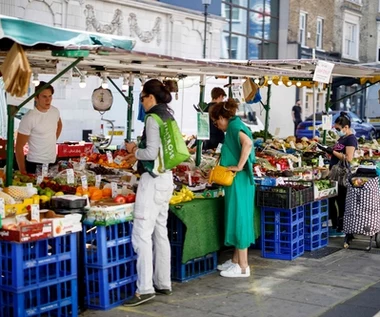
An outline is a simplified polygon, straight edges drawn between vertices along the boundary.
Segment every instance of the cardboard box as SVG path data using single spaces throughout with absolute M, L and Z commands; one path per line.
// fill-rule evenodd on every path
M 337 196 L 338 192 L 338 183 L 335 181 L 330 181 L 331 185 L 332 185 L 331 188 L 326 189 L 322 190 L 318 190 L 318 189 L 314 184 L 314 200 L 326 199 L 327 198 Z
M 95 225 L 102 226 L 111 225 L 124 222 L 130 221 L 133 219 L 134 203 L 124 204 L 118 204 L 110 200 L 108 201 L 104 201 L 93 204 L 88 212 L 87 212 L 83 223 L 87 225 Z
M 52 237 L 52 221 L 47 221 L 42 223 L 36 223 L 24 225 L 19 225 L 18 230 L 0 229 L 0 240 L 12 241 L 19 242 L 26 242 L 49 238 Z
M 80 214 L 56 215 L 53 211 L 48 211 L 40 210 L 40 216 L 41 222 L 52 222 L 52 236 L 55 237 L 76 232 L 82 231 L 82 222 L 81 224 L 82 215 Z

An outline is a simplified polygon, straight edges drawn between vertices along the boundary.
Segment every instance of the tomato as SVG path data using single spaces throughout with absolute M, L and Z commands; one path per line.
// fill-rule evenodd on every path
M 128 194 L 126 197 L 125 195 L 126 203 L 134 203 L 135 201 L 136 195 L 134 194 Z
M 125 204 L 126 202 L 126 197 L 125 197 L 122 195 L 118 195 L 114 198 L 114 202 L 121 204 Z

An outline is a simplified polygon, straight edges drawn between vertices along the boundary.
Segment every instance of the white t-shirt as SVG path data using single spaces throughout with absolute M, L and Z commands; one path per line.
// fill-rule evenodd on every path
M 20 122 L 18 132 L 29 136 L 28 145 L 28 151 L 27 160 L 36 163 L 54 163 L 56 160 L 56 135 L 58 123 L 60 116 L 59 110 L 55 107 L 51 106 L 47 112 L 42 112 L 35 108 L 26 113 Z

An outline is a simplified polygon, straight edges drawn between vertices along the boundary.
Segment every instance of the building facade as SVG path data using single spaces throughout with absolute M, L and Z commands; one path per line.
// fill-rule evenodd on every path
M 0 0 L 0 14 L 11 16 L 53 26 L 132 37 L 136 39 L 136 45 L 134 50 L 174 56 L 199 59 L 203 56 L 204 31 L 205 27 L 203 9 L 200 1 L 186 1 L 126 0 Z M 54 103 L 60 110 L 64 127 L 60 141 L 69 140 L 82 140 L 85 130 L 99 133 L 101 123 L 99 114 L 93 110 L 91 100 L 92 91 L 100 86 L 102 79 L 94 77 L 88 78 L 86 88 L 79 88 L 79 77 L 74 77 L 71 84 L 59 81 L 54 83 L 55 88 Z M 226 21 L 220 16 L 221 4 L 220 0 L 213 0 L 207 20 L 206 58 L 216 59 L 220 58 L 221 34 Z M 121 130 L 125 129 L 126 117 L 126 106 L 125 101 L 115 88 L 110 86 L 114 96 L 114 106 L 104 117 L 114 120 L 114 124 Z M 196 114 L 185 112 L 191 110 L 192 103 L 184 107 L 183 103 L 188 99 L 173 100 L 173 107 L 177 116 L 194 117 L 193 129 L 196 129 Z M 134 105 L 135 113 L 132 118 L 137 117 L 139 95 L 141 84 L 137 77 L 135 81 Z M 133 124 L 135 135 L 139 135 L 143 126 L 136 118 Z M 18 104 L 22 101 L 9 98 L 8 103 Z M 47 80 L 51 77 L 40 74 L 39 80 Z M 195 95 L 194 103 L 198 103 L 199 90 Z M 114 81 L 121 87 L 122 79 Z M 30 92 L 34 91 L 35 86 L 31 85 Z M 32 101 L 27 107 L 33 107 Z M 199 3 L 193 6 L 189 4 Z M 41 70 L 33 70 L 37 73 Z

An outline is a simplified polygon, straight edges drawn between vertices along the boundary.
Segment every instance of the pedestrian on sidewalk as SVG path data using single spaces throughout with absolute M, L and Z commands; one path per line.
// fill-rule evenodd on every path
M 292 109 L 292 117 L 294 125 L 294 136 L 296 136 L 296 131 L 299 124 L 300 123 L 302 122 L 302 112 L 301 101 L 302 100 L 298 99 Z
M 225 246 L 235 246 L 234 254 L 232 258 L 218 267 L 221 276 L 230 278 L 239 277 L 250 277 L 250 269 L 248 263 L 248 248 L 250 244 L 255 242 L 253 224 L 255 185 L 253 175 L 253 164 L 255 161 L 255 157 L 253 145 L 252 134 L 249 129 L 236 114 L 238 106 L 234 99 L 230 99 L 226 102 L 221 102 L 214 105 L 210 111 L 210 116 L 214 125 L 226 133 L 224 143 L 221 150 L 221 154 L 220 165 L 226 167 L 230 170 L 236 173 L 232 185 L 224 188 L 225 194 Z

